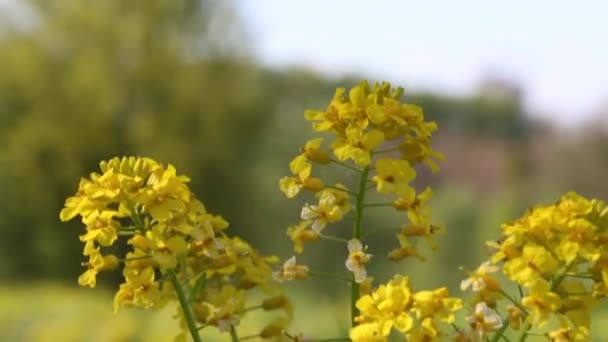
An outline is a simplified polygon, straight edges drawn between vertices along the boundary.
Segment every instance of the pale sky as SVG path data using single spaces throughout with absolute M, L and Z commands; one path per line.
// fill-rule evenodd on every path
M 372 80 L 388 80 L 412 90 L 432 90 L 450 94 L 469 94 L 475 92 L 481 79 L 487 75 L 496 75 L 514 81 L 524 88 L 526 107 L 543 117 L 551 117 L 566 125 L 578 124 L 601 109 L 608 109 L 608 1 L 500 1 L 464 0 L 460 1 L 338 0 L 237 0 L 237 6 L 253 41 L 258 58 L 265 64 L 281 67 L 299 64 L 333 76 L 357 72 Z

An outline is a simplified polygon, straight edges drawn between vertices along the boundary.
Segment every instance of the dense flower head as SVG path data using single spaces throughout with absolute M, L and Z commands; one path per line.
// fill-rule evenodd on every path
M 592 310 L 601 298 L 606 296 L 608 268 L 608 248 L 606 242 L 608 231 L 608 209 L 604 202 L 594 199 L 590 200 L 572 192 L 562 196 L 555 204 L 535 207 L 513 222 L 502 225 L 502 238 L 486 243 L 493 251 L 490 261 L 486 261 L 465 280 L 460 284 L 463 290 L 470 289 L 476 293 L 475 302 L 497 309 L 499 299 L 510 301 L 506 309 L 505 323 L 515 330 L 535 328 L 544 330 L 548 326 L 555 330 L 544 331 L 551 341 L 588 341 Z M 502 270 L 507 279 L 519 287 L 519 295 L 513 296 L 508 295 L 496 276 L 490 274 Z M 555 322 L 559 322 L 559 328 L 555 329 Z
M 188 187 L 189 177 L 178 175 L 173 165 L 165 166 L 149 158 L 124 157 L 101 162 L 101 173 L 93 173 L 87 178 L 81 180 L 76 195 L 68 198 L 59 217 L 64 221 L 80 216 L 86 232 L 79 237 L 84 244 L 83 255 L 88 258 L 85 271 L 78 279 L 80 285 L 95 287 L 97 273 L 123 266 L 124 283 L 120 284 L 114 300 L 114 311 L 123 306 L 134 306 L 146 308 L 158 308 L 176 298 L 177 285 L 191 298 L 196 321 L 202 326 L 216 326 L 222 331 L 229 331 L 231 326 L 238 325 L 248 303 L 247 291 L 256 287 L 271 296 L 278 288 L 273 284 L 271 264 L 278 260 L 274 257 L 262 256 L 246 242 L 236 237 L 230 237 L 225 233 L 229 223 L 220 216 L 210 214 Z M 123 257 L 105 253 L 105 249 L 120 243 L 129 249 Z M 174 277 L 179 283 L 170 282 Z
M 421 107 L 402 102 L 403 88 L 394 88 L 388 83 L 378 83 L 371 86 L 365 81 L 348 90 L 339 87 L 325 110 L 306 110 L 305 119 L 312 122 L 313 131 L 324 134 L 306 142 L 289 165 L 291 176 L 283 177 L 279 182 L 279 188 L 288 198 L 292 198 L 306 190 L 316 194 L 317 203 L 305 204 L 301 211 L 301 223 L 293 225 L 288 229 L 288 234 L 293 242 L 295 253 L 302 253 L 305 241 L 316 241 L 318 237 L 303 227 L 310 225 L 311 230 L 321 235 L 325 235 L 329 226 L 340 223 L 352 210 L 361 196 L 361 184 L 356 191 L 354 186 L 341 183 L 331 186 L 333 182 L 327 181 L 315 175 L 318 167 L 335 167 L 365 175 L 365 180 L 379 196 L 388 198 L 387 206 L 392 206 L 397 212 L 406 212 L 409 223 L 401 229 L 397 236 L 399 247 L 390 252 L 389 259 L 398 260 L 409 257 L 424 258 L 416 248 L 418 239 L 424 238 L 432 248 L 436 248 L 435 236 L 442 230 L 432 222 L 427 202 L 433 195 L 429 188 L 419 193 L 410 185 L 417 175 L 415 168 L 417 164 L 424 163 L 434 171 L 438 169 L 436 162 L 443 157 L 431 147 L 431 136 L 437 127 L 435 123 L 426 121 Z M 358 216 L 363 207 L 359 207 L 353 215 Z
M 438 340 L 449 335 L 445 328 L 446 324 L 453 323 L 455 318 L 454 313 L 462 308 L 462 300 L 449 296 L 448 290 L 444 287 L 435 290 L 414 292 L 411 288 L 407 277 L 397 275 L 387 283 L 381 285 L 370 294 L 361 297 L 356 304 L 361 314 L 354 319 L 359 324 L 351 329 L 350 336 L 353 341 L 387 341 L 389 335 L 393 329 L 405 335 L 408 340 L 416 340 L 425 341 L 424 335 L 431 340 Z

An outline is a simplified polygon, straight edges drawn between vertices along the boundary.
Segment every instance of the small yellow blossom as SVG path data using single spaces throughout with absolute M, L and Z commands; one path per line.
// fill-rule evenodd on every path
M 315 232 L 320 233 L 325 228 L 327 224 L 342 220 L 343 214 L 339 206 L 336 204 L 334 196 L 330 195 L 320 198 L 318 205 L 307 205 L 302 208 L 301 217 L 304 220 L 314 220 L 311 227 Z
M 388 340 L 387 337 L 381 334 L 379 324 L 375 322 L 366 323 L 360 324 L 356 326 L 351 329 L 349 335 L 350 339 L 354 342 L 384 342 Z
M 549 315 L 557 311 L 561 305 L 561 301 L 559 295 L 549 290 L 551 289 L 548 282 L 543 280 L 539 280 L 530 285 L 530 293 L 522 299 L 521 304 L 530 311 L 530 318 L 533 325 L 538 327 L 543 325 L 548 321 Z
M 500 289 L 500 283 L 491 276 L 487 274 L 492 273 L 499 271 L 498 266 L 492 265 L 488 260 L 479 266 L 475 271 L 471 273 L 469 278 L 466 279 L 461 282 L 460 287 L 461 291 L 466 291 L 470 286 L 474 292 L 478 292 L 484 289 L 487 289 L 491 291 L 496 291 Z
M 347 269 L 354 273 L 355 282 L 360 283 L 366 279 L 367 275 L 366 271 L 365 266 L 369 261 L 372 255 L 365 253 L 365 249 L 362 244 L 358 239 L 351 239 L 348 243 L 348 247 L 349 255 L 345 263 Z
M 293 256 L 287 260 L 283 265 L 280 271 L 273 272 L 273 276 L 277 281 L 282 282 L 287 280 L 300 279 L 307 279 L 309 272 L 309 268 L 304 265 L 296 265 L 296 258 L 297 257 Z
M 488 333 L 493 332 L 501 328 L 503 324 L 501 319 L 499 315 L 493 310 L 489 308 L 485 302 L 479 302 L 475 307 L 473 315 L 467 317 L 467 321 L 471 327 L 474 331 L 479 340 L 482 341 L 486 338 Z
M 384 142 L 384 134 L 378 130 L 372 130 L 365 132 L 359 127 L 350 126 L 346 128 L 345 137 L 339 137 L 332 147 L 337 158 L 342 161 L 350 159 L 354 161 L 357 165 L 366 166 L 370 164 L 371 160 L 371 151 Z
M 409 312 L 412 307 L 413 302 L 413 298 L 407 277 L 399 276 L 395 276 L 389 283 L 380 285 L 377 289 L 370 294 L 362 296 L 355 304 L 360 311 L 360 316 L 356 317 L 355 321 L 364 325 L 373 322 L 377 324 L 373 328 L 378 329 L 380 336 L 388 336 L 393 327 L 404 334 L 412 328 L 414 321 Z M 367 326 L 369 329 L 373 326 Z
M 312 222 L 311 220 L 305 220 L 296 225 L 288 227 L 287 234 L 294 243 L 294 251 L 298 254 L 302 253 L 303 249 L 304 242 L 314 242 L 318 241 L 320 237 L 317 232 L 309 228 Z
M 308 141 L 305 146 L 301 148 L 302 155 L 306 156 L 306 159 L 320 164 L 325 165 L 331 162 L 331 157 L 328 152 L 322 151 L 320 149 L 323 138 L 313 139 Z
M 416 174 L 407 161 L 403 160 L 395 160 L 387 158 L 381 158 L 376 161 L 376 175 L 372 178 L 376 185 L 377 191 L 381 193 L 392 194 L 396 194 L 401 197 L 408 197 L 415 191 L 409 186 L 409 182 L 415 178 Z

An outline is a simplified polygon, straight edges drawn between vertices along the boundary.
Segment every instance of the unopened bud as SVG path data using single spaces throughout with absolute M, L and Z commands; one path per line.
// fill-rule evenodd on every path
M 265 311 L 269 311 L 282 308 L 286 306 L 289 302 L 287 298 L 283 295 L 279 295 L 279 296 L 272 297 L 265 300 L 263 302 L 262 306 Z
M 303 188 L 310 191 L 317 192 L 323 189 L 324 188 L 324 184 L 321 179 L 313 177 L 308 177 L 310 178 L 306 178 L 303 182 Z
M 118 265 L 119 265 L 120 261 L 115 255 L 110 254 L 103 257 L 103 266 L 98 270 L 102 271 L 106 271 L 115 269 Z

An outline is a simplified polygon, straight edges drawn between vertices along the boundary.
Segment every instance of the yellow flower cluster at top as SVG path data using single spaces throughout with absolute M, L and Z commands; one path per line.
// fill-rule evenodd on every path
M 443 322 L 448 325 L 454 321 L 453 312 L 463 307 L 460 299 L 448 297 L 447 288 L 411 293 L 406 277 L 398 277 L 374 290 L 366 268 L 372 257 L 364 243 L 364 238 L 379 228 L 396 232 L 398 247 L 386 251 L 388 259 L 395 261 L 411 257 L 424 259 L 416 245 L 420 239 L 426 240 L 431 248 L 436 249 L 435 235 L 440 232 L 439 227 L 431 222 L 430 211 L 427 204 L 432 195 L 430 187 L 418 193 L 410 184 L 416 177 L 415 165 L 425 164 L 435 173 L 439 168 L 435 161 L 444 158 L 431 148 L 431 136 L 437 128 L 436 123 L 425 121 L 421 107 L 402 102 L 403 88 L 391 88 L 389 83 L 376 84 L 370 87 L 365 80 L 348 91 L 340 87 L 324 111 L 311 110 L 305 111 L 305 119 L 312 122 L 313 130 L 322 135 L 307 142 L 290 164 L 291 175 L 280 179 L 279 187 L 288 198 L 293 198 L 304 190 L 315 193 L 317 204 L 305 204 L 301 211 L 301 221 L 287 229 L 287 233 L 294 244 L 294 253 L 302 254 L 305 242 L 313 242 L 325 239 L 346 244 L 344 266 L 351 274 L 351 317 L 355 325 L 349 334 L 354 341 L 385 341 L 393 327 L 414 341 L 438 340 L 446 335 L 441 330 Z M 390 207 L 408 221 L 400 227 L 380 227 L 363 221 L 363 210 L 375 207 Z M 330 183 L 313 173 L 313 165 L 327 167 L 333 165 L 358 177 L 358 183 L 349 186 L 340 182 Z M 296 263 L 295 257 L 291 257 L 274 276 L 280 280 L 303 279 L 316 274 L 305 265 Z M 352 234 L 344 239 L 344 232 L 332 229 L 338 236 L 328 234 L 328 226 L 341 222 L 348 214 L 354 216 Z M 333 140 L 324 148 L 323 141 L 328 135 Z M 370 198 L 380 198 L 379 202 L 370 202 Z
M 438 128 L 434 122 L 426 122 L 421 107 L 401 102 L 403 88 L 392 88 L 389 83 L 376 84 L 371 87 L 365 81 L 347 91 L 340 87 L 324 111 L 306 110 L 305 119 L 312 122 L 313 129 L 320 134 L 334 136 L 328 147 L 323 147 L 324 137 L 315 138 L 307 142 L 290 164 L 291 175 L 281 179 L 278 185 L 288 198 L 293 198 L 303 190 L 316 193 L 317 204 L 306 204 L 301 211 L 301 222 L 288 228 L 288 235 L 294 243 L 294 251 L 299 254 L 303 251 L 304 243 L 317 241 L 325 236 L 325 230 L 328 225 L 342 221 L 347 214 L 354 210 L 355 226 L 352 237 L 348 244 L 349 257 L 346 262 L 347 268 L 352 272 L 359 283 L 366 279 L 364 266 L 372 256 L 364 253 L 361 239 L 365 231 L 361 218 L 364 207 L 388 206 L 407 214 L 409 223 L 395 230 L 399 246 L 388 253 L 389 259 L 398 260 L 408 257 L 423 258 L 415 246 L 418 237 L 426 239 L 432 247 L 436 247 L 434 237 L 440 229 L 431 223 L 427 202 L 433 194 L 430 188 L 418 193 L 409 185 L 416 177 L 415 164 L 425 163 L 434 171 L 439 170 L 435 160 L 444 158 L 431 147 L 431 135 Z M 360 175 L 360 183 L 352 190 L 340 181 L 332 185 L 313 174 L 314 164 L 322 166 L 333 164 Z M 389 197 L 389 201 L 380 204 L 364 203 L 369 185 L 380 195 Z
M 130 157 L 100 162 L 102 174 L 94 173 L 80 181 L 77 194 L 67 199 L 59 218 L 64 222 L 79 215 L 87 230 L 79 238 L 84 244 L 83 255 L 88 258 L 85 271 L 78 279 L 79 285 L 95 287 L 97 274 L 103 271 L 114 269 L 121 265 L 124 279 L 115 296 L 114 303 L 115 312 L 121 306 L 134 306 L 146 308 L 158 308 L 175 299 L 190 302 L 191 308 L 180 310 L 180 316 L 195 322 L 199 327 L 216 326 L 222 331 L 228 331 L 237 326 L 243 315 L 253 307 L 266 310 L 283 309 L 286 313 L 260 331 L 260 335 L 267 338 L 277 324 L 284 325 L 291 317 L 291 306 L 272 281 L 271 263 L 276 262 L 276 257 L 264 257 L 243 240 L 226 235 L 228 224 L 222 217 L 210 214 L 188 187 L 189 177 L 177 175 L 173 165 L 164 166 L 151 159 Z M 261 289 L 269 297 L 258 305 L 248 304 L 246 292 L 255 288 Z M 124 246 L 129 250 L 123 257 L 106 252 L 116 245 Z

